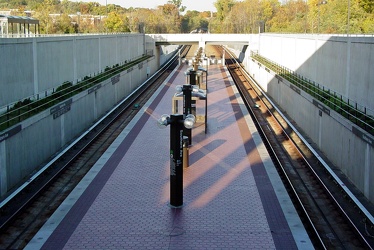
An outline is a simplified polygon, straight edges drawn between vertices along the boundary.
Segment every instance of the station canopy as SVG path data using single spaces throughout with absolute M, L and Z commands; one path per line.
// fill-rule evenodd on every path
M 23 16 L 22 16 L 0 15 L 0 35 L 5 36 L 24 35 L 28 36 L 32 34 L 39 34 L 39 20 L 31 17 Z M 34 32 L 30 30 L 30 26 L 31 28 L 33 24 L 34 28 Z

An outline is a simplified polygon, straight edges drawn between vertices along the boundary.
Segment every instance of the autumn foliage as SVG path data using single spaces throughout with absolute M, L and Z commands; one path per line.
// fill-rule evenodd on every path
M 214 3 L 216 8 L 215 12 L 206 11 L 202 12 L 186 9 L 182 0 L 170 0 L 154 9 L 148 8 L 124 8 L 118 5 L 110 4 L 103 6 L 96 2 L 83 2 L 63 0 L 0 0 L 0 11 L 12 10 L 12 15 L 26 15 L 25 10 L 31 11 L 32 16 L 39 19 L 41 23 L 41 33 L 86 33 L 109 32 L 134 32 L 157 33 L 188 33 L 199 28 L 215 33 L 246 33 L 271 32 L 292 33 L 365 34 L 374 34 L 374 0 L 285 0 L 281 1 L 275 0 L 246 0 L 242 1 L 230 0 L 218 0 Z

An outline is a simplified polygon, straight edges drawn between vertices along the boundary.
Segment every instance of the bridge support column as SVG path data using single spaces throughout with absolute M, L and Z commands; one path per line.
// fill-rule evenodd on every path
M 156 45 L 155 48 L 155 56 L 157 64 L 157 67 L 155 68 L 159 69 L 160 67 L 160 56 L 161 46 Z

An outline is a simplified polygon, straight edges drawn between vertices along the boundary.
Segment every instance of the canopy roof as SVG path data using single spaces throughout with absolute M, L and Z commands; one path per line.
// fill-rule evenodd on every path
M 29 17 L 23 16 L 19 16 L 1 15 L 0 13 L 0 20 L 4 21 L 5 19 L 8 23 L 12 23 L 29 24 L 39 24 L 39 20 Z

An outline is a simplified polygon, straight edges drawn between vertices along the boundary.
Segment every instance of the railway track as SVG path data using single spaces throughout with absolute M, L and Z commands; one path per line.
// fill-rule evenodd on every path
M 374 240 L 372 236 L 374 232 L 373 225 L 359 208 L 341 189 L 337 182 L 324 168 L 320 161 L 292 128 L 255 84 L 235 60 L 228 58 L 230 52 L 226 52 L 227 66 L 245 101 L 268 149 L 278 170 L 284 181 L 301 217 L 316 248 L 321 249 L 373 249 Z M 106 119 L 101 121 L 85 135 L 69 150 L 63 154 L 31 185 L 22 191 L 22 196 L 17 196 L 1 208 L 0 224 L 1 228 L 0 249 L 22 249 L 35 234 L 80 180 L 84 176 L 137 112 L 169 74 L 171 69 L 159 75 L 155 84 L 150 84 L 133 97 L 117 107 L 117 111 L 110 114 Z
M 66 150 L 51 161 L 41 174 L 35 178 L 19 192 L 6 202 L 2 202 L 0 221 L 1 231 L 0 236 L 0 249 L 23 249 L 32 238 L 74 188 L 122 131 L 155 91 L 165 80 L 173 69 L 178 65 L 177 57 L 161 70 L 150 80 L 135 91 L 124 101 L 116 107 L 104 118 L 97 123 L 85 134 L 79 138 Z M 183 56 L 188 52 L 189 47 L 185 47 L 180 55 Z
M 314 154 L 299 135 L 286 120 L 282 114 L 274 106 L 271 101 L 260 89 L 254 81 L 228 51 L 226 51 L 226 65 L 236 84 L 247 107 L 278 170 L 312 240 L 314 245 L 318 249 L 374 249 L 374 231 L 372 221 L 366 216 L 367 212 L 360 209 L 361 205 L 352 200 L 339 183 L 324 166 L 320 158 Z

